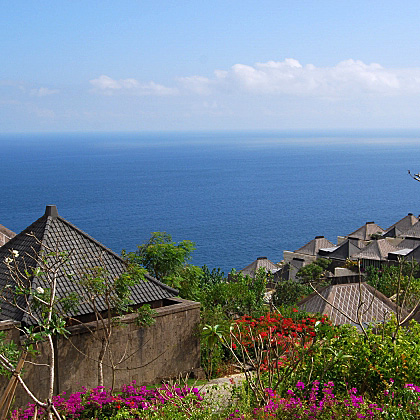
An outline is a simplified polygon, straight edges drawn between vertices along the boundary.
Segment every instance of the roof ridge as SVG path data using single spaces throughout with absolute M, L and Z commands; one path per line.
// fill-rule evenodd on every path
M 46 217 L 46 222 L 42 237 L 40 241 L 40 251 L 44 249 L 44 241 L 48 235 L 49 230 L 52 223 L 52 217 L 50 216 L 46 216 L 45 214 L 41 217 Z
M 33 226 L 41 220 L 44 216 L 45 215 L 43 215 L 32 223 L 32 224 L 28 226 L 22 231 L 18 234 L 12 238 L 1 247 L 0 248 L 0 249 L 5 248 L 3 249 L 12 248 L 13 244 L 18 241 L 21 237 L 21 235 L 28 235 L 32 230 Z

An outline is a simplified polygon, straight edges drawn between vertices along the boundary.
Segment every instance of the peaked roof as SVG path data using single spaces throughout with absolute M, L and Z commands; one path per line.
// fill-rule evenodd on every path
M 402 236 L 407 237 L 416 238 L 420 238 L 420 222 L 416 222 L 411 228 L 404 232 Z
M 389 317 L 389 315 L 397 310 L 397 305 L 381 293 L 366 283 L 361 283 L 360 286 L 361 293 L 359 293 L 359 283 L 351 283 L 347 284 L 340 284 L 327 286 L 318 291 L 327 301 L 326 302 L 319 296 L 315 292 L 298 303 L 298 307 L 308 312 L 327 314 L 334 324 L 338 325 L 351 323 L 351 319 L 357 320 L 357 312 L 360 302 L 363 302 L 361 309 L 363 323 L 381 322 Z M 341 313 L 335 308 L 340 309 L 346 316 Z
M 324 256 L 328 258 L 341 260 L 345 260 L 351 257 L 355 254 L 359 253 L 364 246 L 359 239 L 353 238 L 346 239 L 342 244 L 337 247 L 329 249 L 322 249 L 319 256 Z
M 327 248 L 334 247 L 335 245 L 323 236 L 316 236 L 315 238 L 294 252 L 297 253 L 305 254 L 315 256 L 317 255 L 320 248 Z
M 383 229 L 379 226 L 373 222 L 368 222 L 359 228 L 359 229 L 346 236 L 356 238 L 363 240 L 369 240 L 371 239 L 371 235 L 379 233 L 381 234 L 384 233 L 384 229 Z
M 274 273 L 280 269 L 280 268 L 281 267 L 267 259 L 267 257 L 258 257 L 257 260 L 256 260 L 240 271 L 242 274 L 247 275 L 254 277 L 256 272 L 261 268 L 263 268 L 268 272 Z
M 390 228 L 381 236 L 387 238 L 388 237 L 395 238 L 400 237 L 403 233 L 403 231 L 398 228 L 399 227 L 394 226 Z
M 0 247 L 6 243 L 9 240 L 15 236 L 17 235 L 9 229 L 4 226 L 0 224 Z
M 387 234 L 392 228 L 396 228 L 396 231 L 403 233 L 410 229 L 411 229 L 412 226 L 418 222 L 420 220 L 411 213 L 408 213 L 408 215 L 404 217 L 397 222 L 395 223 L 386 230 Z
M 387 239 L 379 239 L 377 240 L 373 240 L 364 248 L 358 253 L 353 255 L 352 258 L 359 259 L 378 260 L 382 261 L 388 259 L 388 253 L 397 251 L 402 248 L 392 245 Z
M 69 264 L 59 271 L 57 283 L 57 295 L 59 299 L 74 292 L 83 296 L 82 288 L 76 281 L 91 269 L 97 267 L 102 267 L 108 272 L 111 279 L 116 279 L 126 271 L 126 262 L 118 255 L 60 216 L 55 206 L 47 206 L 45 214 L 0 248 L 0 290 L 12 282 L 4 260 L 11 255 L 11 250 L 18 251 L 19 255 L 17 259 L 20 269 L 24 269 L 25 264 L 36 269 L 33 258 L 41 251 L 52 248 L 69 254 Z M 142 304 L 176 296 L 178 292 L 147 274 L 145 280 L 131 288 L 131 298 L 135 304 Z M 11 319 L 31 323 L 24 313 L 6 302 L 0 302 L 1 311 L 0 320 Z M 69 313 L 68 316 L 85 315 L 93 312 L 89 304 L 80 304 L 77 313 Z M 41 278 L 35 278 L 30 286 L 34 289 L 39 286 L 46 287 Z M 104 310 L 106 306 L 102 303 L 98 310 Z M 20 303 L 24 304 L 24 297 L 20 297 Z M 74 277 L 69 278 L 68 273 Z

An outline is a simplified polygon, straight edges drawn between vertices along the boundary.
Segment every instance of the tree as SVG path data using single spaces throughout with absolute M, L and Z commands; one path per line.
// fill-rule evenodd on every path
M 40 246 L 40 251 L 34 250 L 21 255 L 15 250 L 10 250 L 10 256 L 6 257 L 3 262 L 8 270 L 8 278 L 7 283 L 0 292 L 0 299 L 23 314 L 20 330 L 23 341 L 23 354 L 29 353 L 33 358 L 23 362 L 48 368 L 48 385 L 45 399 L 36 396 L 45 389 L 29 389 L 17 368 L 17 356 L 15 347 L 9 345 L 2 335 L 0 335 L 0 366 L 2 373 L 8 372 L 14 375 L 32 400 L 51 417 L 55 409 L 52 405 L 52 398 L 56 390 L 55 368 L 57 359 L 57 339 L 60 336 L 70 340 L 70 333 L 66 328 L 69 322 L 84 324 L 93 336 L 101 342 L 100 352 L 97 358 L 98 366 L 98 383 L 103 386 L 103 364 L 112 369 L 112 388 L 114 384 L 115 372 L 118 365 L 133 355 L 125 355 L 116 362 L 110 343 L 114 325 L 118 324 L 120 315 L 132 312 L 131 287 L 144 279 L 145 269 L 127 260 L 125 272 L 115 278 L 102 266 L 76 268 L 71 266 L 72 251 L 60 251 L 58 243 L 47 245 L 43 243 L 34 235 L 30 234 L 36 244 Z M 89 306 L 96 321 L 96 328 L 91 329 L 82 321 L 76 318 L 78 307 L 83 304 Z M 78 283 L 78 293 L 69 293 L 63 297 L 59 297 L 59 283 L 64 277 L 73 283 Z M 138 321 L 143 325 L 149 325 L 153 321 L 151 308 L 140 307 L 138 311 Z M 45 353 L 47 361 L 37 361 L 37 346 Z M 104 362 L 105 355 L 108 355 L 108 363 Z M 78 350 L 73 344 L 75 348 L 87 357 L 93 358 Z M 101 263 L 101 256 L 97 260 Z
M 38 245 L 42 246 L 41 250 L 32 254 L 21 255 L 15 250 L 10 250 L 10 257 L 6 257 L 4 261 L 9 274 L 9 282 L 0 293 L 0 299 L 22 312 L 25 320 L 20 329 L 23 339 L 24 353 L 28 352 L 35 356 L 34 345 L 38 343 L 45 343 L 48 359 L 47 363 L 42 364 L 48 368 L 48 382 L 47 397 L 44 402 L 35 395 L 35 391 L 28 388 L 20 373 L 16 373 L 16 360 L 11 359 L 9 350 L 2 346 L 4 351 L 0 351 L 0 364 L 2 368 L 14 374 L 16 378 L 26 392 L 36 405 L 45 409 L 49 419 L 54 415 L 60 418 L 51 402 L 54 393 L 56 353 L 53 339 L 58 335 L 67 336 L 65 314 L 73 304 L 72 296 L 60 299 L 57 296 L 57 280 L 65 272 L 69 262 L 70 253 L 60 251 L 56 248 L 45 246 L 34 234 L 29 234 Z
M 138 246 L 138 250 L 135 256 L 138 263 L 144 267 L 152 276 L 164 283 L 166 277 L 177 275 L 180 269 L 182 269 L 191 258 L 191 253 L 195 248 L 195 244 L 188 240 L 184 240 L 178 243 L 172 242 L 172 236 L 165 232 L 153 232 L 148 242 Z
M 385 266 L 380 269 L 371 266 L 366 269 L 366 282 L 388 297 L 394 300 L 406 310 L 411 310 L 420 298 L 420 271 L 419 264 L 414 261 L 410 262 L 404 261 L 400 261 L 399 266 Z M 397 300 L 397 295 L 399 296 L 399 300 Z
M 117 361 L 111 346 L 111 341 L 113 333 L 114 327 L 119 324 L 119 319 L 122 315 L 134 312 L 132 306 L 134 302 L 130 299 L 131 287 L 144 280 L 145 269 L 127 259 L 126 271 L 121 275 L 115 278 L 102 266 L 88 267 L 79 274 L 77 281 L 80 287 L 81 293 L 77 300 L 79 305 L 87 305 L 95 316 L 96 329 L 89 329 L 91 335 L 101 343 L 100 351 L 97 357 L 98 367 L 98 386 L 104 386 L 103 366 L 105 365 L 111 368 L 112 374 L 111 391 L 114 387 L 116 370 L 118 365 L 122 363 L 133 355 L 125 355 Z M 154 321 L 150 306 L 140 308 L 143 325 L 151 325 Z M 77 323 L 83 323 L 75 318 L 71 319 Z M 108 354 L 108 363 L 103 362 Z M 98 260 L 102 260 L 100 255 Z
M 295 305 L 303 298 L 307 295 L 311 294 L 312 290 L 308 284 L 304 284 L 292 280 L 277 282 L 275 292 L 273 296 L 273 304 L 277 306 L 277 307 L 281 306 L 286 307 L 290 306 Z
M 296 276 L 300 281 L 300 282 L 305 284 L 312 283 L 317 283 L 322 277 L 329 266 L 330 262 L 328 259 L 320 258 L 315 261 L 300 268 L 298 272 L 297 271 Z

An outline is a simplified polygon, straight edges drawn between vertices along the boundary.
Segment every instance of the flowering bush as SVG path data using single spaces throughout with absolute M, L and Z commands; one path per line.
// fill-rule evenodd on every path
M 169 411 L 187 413 L 195 408 L 199 409 L 203 398 L 197 388 L 182 387 L 169 385 L 163 385 L 159 388 L 149 390 L 145 386 L 137 387 L 134 380 L 131 384 L 122 386 L 120 394 L 115 395 L 111 394 L 110 390 L 100 386 L 92 389 L 82 388 L 82 391 L 70 395 L 66 400 L 66 393 L 53 397 L 53 404 L 59 413 L 66 419 L 132 419 L 147 418 L 148 412 L 152 415 L 169 407 Z M 35 407 L 32 403 L 27 408 L 14 411 L 12 415 L 12 420 L 25 420 L 34 417 Z M 42 410 L 37 413 L 43 414 Z
M 266 389 L 269 400 L 267 404 L 250 412 L 242 412 L 238 409 L 228 417 L 233 420 L 246 419 L 264 419 L 268 418 L 287 419 L 293 418 L 302 419 L 372 419 L 376 418 L 403 419 L 418 419 L 420 414 L 420 388 L 412 384 L 408 384 L 392 397 L 388 402 L 381 404 L 368 401 L 362 396 L 357 394 L 357 388 L 351 388 L 345 397 L 337 397 L 334 393 L 334 382 L 328 382 L 321 385 L 319 381 L 314 381 L 311 387 L 306 388 L 304 383 L 299 381 L 296 385 L 294 390 L 288 389 L 286 398 L 281 396 L 271 389 Z M 396 402 L 396 394 L 404 399 L 404 405 Z
M 232 408 L 230 402 L 226 408 L 220 406 L 216 398 L 204 400 L 197 388 L 164 385 L 157 389 L 149 390 L 144 387 L 137 387 L 134 382 L 121 388 L 121 393 L 113 396 L 107 389 L 100 387 L 89 390 L 85 388 L 80 392 L 71 395 L 66 399 L 64 395 L 54 397 L 53 403 L 62 417 L 66 419 L 124 420 L 173 419 L 233 419 L 265 419 L 269 418 L 286 419 L 294 418 L 305 419 L 399 419 L 411 420 L 418 419 L 420 415 L 420 387 L 413 384 L 407 384 L 402 388 L 395 388 L 395 382 L 391 379 L 388 383 L 388 388 L 382 399 L 374 402 L 359 394 L 356 388 L 349 389 L 346 395 L 336 396 L 335 385 L 332 381 L 322 384 L 317 379 L 309 387 L 301 381 L 282 395 L 271 389 L 264 389 L 268 400 L 262 407 L 255 407 L 245 398 L 237 400 L 237 405 Z M 34 405 L 29 405 L 27 409 L 15 411 L 12 415 L 13 420 L 30 420 L 34 414 Z
M 324 325 L 328 320 L 324 315 L 319 321 L 314 317 L 305 317 L 299 320 L 285 317 L 278 313 L 269 313 L 258 318 L 243 316 L 232 324 L 229 340 L 225 339 L 225 345 L 231 352 L 236 361 L 245 372 L 246 378 L 257 402 L 266 401 L 268 397 L 264 388 L 270 388 L 274 390 L 286 387 L 292 378 L 294 373 L 306 354 L 310 354 L 317 335 L 316 330 L 318 324 Z M 246 371 L 249 366 L 252 370 L 252 374 Z
M 319 319 L 314 317 L 306 317 L 297 321 L 290 318 L 284 317 L 279 313 L 269 313 L 256 319 L 249 316 L 243 316 L 236 321 L 232 330 L 231 344 L 234 349 L 241 345 L 247 352 L 255 352 L 255 344 L 258 339 L 265 349 L 275 346 L 280 347 L 286 354 L 294 344 L 299 343 L 306 349 L 316 335 L 316 325 L 328 323 L 326 315 Z
M 401 328 L 395 333 L 395 320 L 391 319 L 390 321 L 367 331 L 367 338 L 358 332 L 355 327 L 345 325 L 341 326 L 323 326 L 317 329 L 317 336 L 318 344 L 311 348 L 311 353 L 304 354 L 304 359 L 295 373 L 302 381 L 309 382 L 316 378 L 324 382 L 333 381 L 340 393 L 344 393 L 348 387 L 357 387 L 361 393 L 375 399 L 388 388 L 388 378 L 394 378 L 396 388 L 402 389 L 406 383 L 420 383 L 420 371 L 418 363 L 420 356 L 420 325 L 415 321 L 407 327 Z

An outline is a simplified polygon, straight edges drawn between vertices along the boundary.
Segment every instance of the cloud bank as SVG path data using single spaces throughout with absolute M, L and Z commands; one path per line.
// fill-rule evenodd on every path
M 90 80 L 90 83 L 93 87 L 93 92 L 108 95 L 125 94 L 142 96 L 149 95 L 165 96 L 166 95 L 173 95 L 178 93 L 177 89 L 163 86 L 152 81 L 145 84 L 140 82 L 133 78 L 116 80 L 106 75 L 102 75 L 96 79 Z
M 184 95 L 241 94 L 333 98 L 352 98 L 362 95 L 410 95 L 420 93 L 420 68 L 392 69 L 387 69 L 376 63 L 366 64 L 359 60 L 350 59 L 343 61 L 332 67 L 317 67 L 311 64 L 303 65 L 295 59 L 288 58 L 283 61 L 270 61 L 252 65 L 236 64 L 227 70 L 215 70 L 212 78 L 196 75 L 183 77 L 176 80 L 177 85 L 173 87 L 167 87 L 154 82 L 144 84 L 133 78 L 116 80 L 104 75 L 90 81 L 94 92 L 109 95 L 121 94 L 138 95 Z
M 214 71 L 214 78 L 205 78 L 197 76 L 181 78 L 180 83 L 184 88 L 196 94 L 209 94 L 216 91 L 222 91 L 232 93 L 244 93 L 262 95 L 283 95 L 321 97 L 353 97 L 360 94 L 379 95 L 396 95 L 415 94 L 420 92 L 420 69 L 385 69 L 378 63 L 366 64 L 361 61 L 350 59 L 339 63 L 333 67 L 316 67 L 311 64 L 303 66 L 296 59 L 286 59 L 282 62 L 270 61 L 253 65 L 236 64 L 226 71 Z

